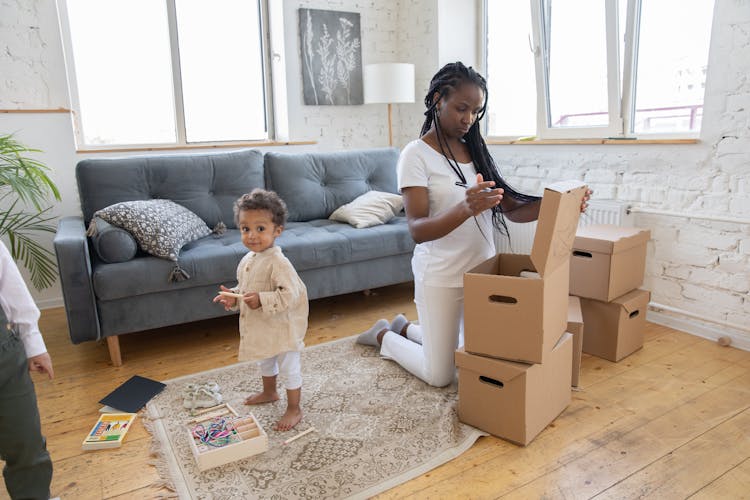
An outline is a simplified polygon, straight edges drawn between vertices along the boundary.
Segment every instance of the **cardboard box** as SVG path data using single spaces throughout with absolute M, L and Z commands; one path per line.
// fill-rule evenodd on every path
M 650 237 L 650 231 L 636 228 L 629 228 L 612 225 L 590 225 L 579 229 L 574 240 L 570 271 L 570 294 L 582 297 L 608 302 L 642 286 L 644 277 L 646 254 L 646 244 Z
M 261 453 L 268 450 L 268 439 L 267 434 L 252 413 L 243 417 L 237 417 L 235 411 L 227 406 L 232 411 L 221 415 L 212 416 L 204 420 L 194 422 L 187 427 L 188 439 L 199 470 L 204 471 L 211 468 L 223 465 Z M 207 429 L 214 419 L 224 420 L 230 423 L 230 443 L 219 447 L 204 444 L 199 437 L 201 431 Z
M 580 214 L 580 205 L 587 188 L 584 184 L 574 181 L 552 185 L 545 188 L 531 255 L 499 254 L 477 266 L 464 275 L 464 330 L 466 351 L 475 354 L 530 363 L 542 363 L 566 329 L 570 254 Z M 539 277 L 520 277 L 522 271 L 537 272 Z
M 643 290 L 634 290 L 610 302 L 604 302 L 591 299 L 581 299 L 581 307 L 585 329 L 583 344 L 583 351 L 611 361 L 619 361 L 642 347 L 644 336 L 647 309 L 650 298 L 650 292 Z
M 458 405 L 459 420 L 514 443 L 527 445 L 569 405 L 571 398 L 571 376 L 572 338 L 571 334 L 564 334 L 544 364 L 526 364 L 474 355 L 467 353 L 461 349 L 456 351 L 455 358 L 458 369 L 459 400 Z
M 584 323 L 582 315 L 580 299 L 574 296 L 569 296 L 568 309 L 567 332 L 572 334 L 573 338 L 572 357 L 572 377 L 571 384 L 574 388 L 579 386 L 579 379 L 582 351 L 584 331 Z

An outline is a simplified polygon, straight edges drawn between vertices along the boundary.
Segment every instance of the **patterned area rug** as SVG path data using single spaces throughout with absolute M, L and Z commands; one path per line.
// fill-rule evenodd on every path
M 272 426 L 285 409 L 286 397 L 275 403 L 249 407 L 242 404 L 245 397 L 260 388 L 260 375 L 255 363 L 241 363 L 168 381 L 166 389 L 147 404 L 148 426 L 154 435 L 159 471 L 180 498 L 220 499 L 241 498 L 366 498 L 398 485 L 458 456 L 470 447 L 483 432 L 458 422 L 456 410 L 457 390 L 455 385 L 440 389 L 428 386 L 392 362 L 380 359 L 376 349 L 359 345 L 351 337 L 305 349 L 302 355 L 303 385 L 302 400 L 305 417 L 295 430 L 285 433 L 273 431 Z M 182 392 L 188 383 L 218 382 L 225 400 L 243 416 L 252 411 L 269 436 L 269 449 L 265 453 L 202 472 L 196 466 L 184 426 L 191 418 L 188 411 L 182 408 Z M 283 441 L 311 426 L 318 430 L 285 445 Z

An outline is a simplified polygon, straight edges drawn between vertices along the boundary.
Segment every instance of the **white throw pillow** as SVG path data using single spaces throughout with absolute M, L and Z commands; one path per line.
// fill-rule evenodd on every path
M 402 195 L 377 191 L 368 191 L 347 204 L 343 205 L 338 208 L 330 215 L 328 219 L 348 223 L 357 228 L 364 228 L 386 223 L 403 209 L 403 204 Z

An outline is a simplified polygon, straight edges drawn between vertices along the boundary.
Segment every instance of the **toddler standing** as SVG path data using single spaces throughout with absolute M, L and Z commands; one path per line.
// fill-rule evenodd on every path
M 303 339 L 307 330 L 308 304 L 306 287 L 290 262 L 274 244 L 276 239 L 282 232 L 287 216 L 287 208 L 282 199 L 274 192 L 255 188 L 251 193 L 243 195 L 234 205 L 235 216 L 243 244 L 251 251 L 240 261 L 237 271 L 238 286 L 230 289 L 223 286 L 213 301 L 220 303 L 228 310 L 239 308 L 240 342 L 239 361 L 258 360 L 261 371 L 263 390 L 248 397 L 245 401 L 247 405 L 271 402 L 279 400 L 276 383 L 279 373 L 286 386 L 288 402 L 286 412 L 275 425 L 275 430 L 286 431 L 292 429 L 302 418 L 300 403 L 302 381 L 301 377 L 300 352 L 304 347 Z M 241 294 L 241 300 L 229 294 Z

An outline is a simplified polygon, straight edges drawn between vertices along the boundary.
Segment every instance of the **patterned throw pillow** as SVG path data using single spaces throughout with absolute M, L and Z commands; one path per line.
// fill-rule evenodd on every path
M 142 250 L 152 255 L 177 262 L 180 249 L 187 243 L 208 235 L 212 232 L 202 219 L 186 208 L 170 200 L 162 199 L 151 199 L 117 203 L 95 212 L 93 217 L 98 217 L 111 224 L 121 228 L 131 233 Z M 171 276 L 169 281 L 178 281 L 190 277 L 177 265 Z

